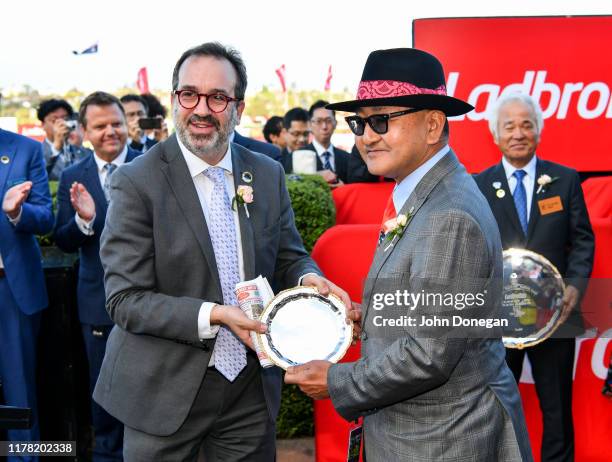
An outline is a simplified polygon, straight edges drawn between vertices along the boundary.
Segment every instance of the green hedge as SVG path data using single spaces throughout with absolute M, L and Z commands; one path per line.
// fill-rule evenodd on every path
M 288 175 L 287 180 L 287 186 L 295 215 L 296 226 L 303 240 L 306 250 L 311 251 L 316 241 L 323 232 L 335 224 L 335 208 L 329 187 L 320 175 Z M 284 385 L 282 391 L 280 412 L 277 421 L 277 438 L 286 438 L 312 436 L 314 432 L 312 400 L 302 393 L 296 385 Z
M 52 199 L 53 211 L 54 217 L 57 212 L 57 191 L 59 183 L 58 181 L 49 181 L 49 186 Z M 37 237 L 40 246 L 43 247 L 52 246 L 54 243 L 52 236 L 52 231 L 46 235 Z
M 303 240 L 304 245 L 307 251 L 311 251 L 316 241 L 323 233 L 326 230 L 335 224 L 335 208 L 329 186 L 321 176 L 317 175 L 289 175 L 287 178 L 287 186 L 290 196 L 293 209 L 295 213 L 295 220 L 296 226 Z

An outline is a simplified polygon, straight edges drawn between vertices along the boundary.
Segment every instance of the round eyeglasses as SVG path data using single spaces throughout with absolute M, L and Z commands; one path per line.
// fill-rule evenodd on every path
M 192 90 L 174 90 L 174 93 L 177 97 L 179 104 L 186 109 L 193 109 L 200 103 L 201 98 L 205 98 L 206 104 L 209 110 L 214 113 L 219 113 L 224 111 L 230 102 L 236 102 L 241 101 L 241 99 L 232 97 L 219 93 L 208 94 L 198 93 Z
M 388 123 L 389 119 L 421 111 L 421 108 L 412 108 L 406 110 L 385 114 L 375 114 L 365 118 L 356 115 L 345 117 L 346 120 L 350 129 L 355 135 L 360 136 L 364 134 L 366 122 L 370 126 L 373 131 L 378 134 L 385 134 L 388 130 Z

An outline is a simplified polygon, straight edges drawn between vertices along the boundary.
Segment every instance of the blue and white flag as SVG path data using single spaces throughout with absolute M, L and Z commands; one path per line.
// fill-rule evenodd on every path
M 98 43 L 95 43 L 82 51 L 72 50 L 73 54 L 76 55 L 93 54 L 98 52 Z

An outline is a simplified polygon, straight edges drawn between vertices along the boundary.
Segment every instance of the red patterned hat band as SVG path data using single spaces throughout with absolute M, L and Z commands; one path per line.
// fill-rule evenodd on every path
M 380 98 L 384 98 L 426 94 L 433 95 L 442 95 L 446 96 L 446 88 L 444 84 L 434 89 L 426 88 L 422 88 L 407 82 L 388 80 L 369 80 L 360 82 L 357 92 L 357 100 L 364 100 Z

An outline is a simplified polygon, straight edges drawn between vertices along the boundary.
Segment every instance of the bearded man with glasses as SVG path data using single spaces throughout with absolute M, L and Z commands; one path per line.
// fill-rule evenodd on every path
M 500 319 L 499 306 L 502 281 L 502 249 L 497 225 L 485 198 L 450 147 L 447 117 L 468 113 L 473 107 L 458 99 L 447 96 L 442 65 L 434 56 L 416 49 L 375 50 L 367 59 L 356 100 L 328 105 L 328 109 L 357 112 L 346 119 L 366 157 L 369 173 L 394 179 L 396 184 L 383 219 L 381 236 L 364 289 L 364 310 L 352 309 L 351 318 L 362 325 L 362 358 L 354 363 L 333 364 L 318 360 L 289 369 L 284 381 L 296 384 L 315 400 L 330 397 L 339 414 L 350 422 L 363 417 L 365 452 L 368 461 L 476 460 L 481 461 L 512 461 L 533 460 L 516 382 L 506 364 L 500 329 L 482 327 L 482 319 Z M 410 306 L 396 293 L 420 296 Z M 471 298 L 479 303 L 462 303 Z M 462 321 L 458 328 L 455 317 Z
M 152 147 L 147 154 L 115 171 L 111 181 L 112 197 L 102 238 L 100 254 L 105 273 L 107 308 L 116 325 L 111 332 L 103 365 L 94 393 L 94 400 L 125 424 L 124 459 L 128 461 L 196 461 L 201 446 L 206 461 L 273 461 L 275 457 L 275 421 L 280 404 L 281 372 L 277 367 L 262 369 L 252 348 L 250 331 L 265 332 L 265 325 L 249 319 L 238 306 L 234 290 L 236 283 L 263 275 L 278 290 L 301 284 L 316 286 L 323 294 L 334 293 L 350 305 L 349 295 L 325 279 L 304 249 L 295 225 L 281 164 L 228 140 L 245 107 L 246 70 L 239 53 L 218 43 L 206 43 L 184 52 L 174 68 L 172 108 L 176 134 Z M 232 207 L 240 186 L 251 188 L 250 199 L 245 196 Z

